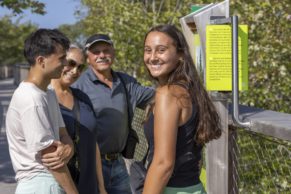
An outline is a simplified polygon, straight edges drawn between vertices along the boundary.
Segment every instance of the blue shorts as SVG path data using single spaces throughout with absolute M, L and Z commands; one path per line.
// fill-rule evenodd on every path
M 53 176 L 52 174 L 46 173 L 41 173 L 31 179 L 27 180 L 19 181 L 16 189 L 15 194 L 65 194 L 65 192 L 57 182 Z

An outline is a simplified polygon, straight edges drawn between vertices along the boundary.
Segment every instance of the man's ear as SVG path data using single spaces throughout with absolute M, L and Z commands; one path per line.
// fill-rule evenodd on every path
M 41 56 L 37 56 L 35 60 L 36 62 L 35 66 L 36 65 L 40 65 L 43 69 L 45 66 L 45 57 Z

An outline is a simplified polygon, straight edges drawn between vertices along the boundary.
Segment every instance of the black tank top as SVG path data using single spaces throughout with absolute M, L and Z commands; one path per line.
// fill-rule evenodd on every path
M 186 187 L 198 184 L 200 182 L 199 178 L 200 174 L 200 168 L 199 164 L 201 159 L 202 146 L 197 144 L 194 139 L 195 134 L 197 130 L 197 110 L 193 104 L 193 109 L 192 114 L 189 120 L 183 125 L 178 127 L 177 141 L 176 148 L 176 156 L 174 170 L 172 175 L 167 185 L 167 186 L 172 187 Z M 149 149 L 147 160 L 150 166 L 150 164 L 153 158 L 154 148 L 154 131 L 153 133 L 154 125 L 154 116 L 152 113 L 144 126 L 144 130 L 145 136 L 148 142 Z

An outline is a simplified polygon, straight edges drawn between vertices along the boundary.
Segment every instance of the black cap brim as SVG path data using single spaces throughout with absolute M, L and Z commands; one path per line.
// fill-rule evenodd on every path
M 104 42 L 110 44 L 112 46 L 113 46 L 113 42 L 111 40 L 97 39 L 85 45 L 85 49 L 89 49 L 92 45 L 98 42 Z

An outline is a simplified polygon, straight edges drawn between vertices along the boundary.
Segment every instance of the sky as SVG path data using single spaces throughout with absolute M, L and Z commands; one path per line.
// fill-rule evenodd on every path
M 56 28 L 60 25 L 65 24 L 72 24 L 76 22 L 78 18 L 77 19 L 74 15 L 75 10 L 79 7 L 80 7 L 80 0 L 39 0 L 39 2 L 41 2 L 45 3 L 45 9 L 47 13 L 45 15 L 33 14 L 29 10 L 25 10 L 23 14 L 20 15 L 24 17 L 20 20 L 21 24 L 23 22 L 31 21 L 29 22 L 36 24 L 41 28 Z M 5 8 L 0 7 L 0 17 L 7 14 L 12 14 L 12 11 Z M 15 17 L 19 19 L 19 16 Z

